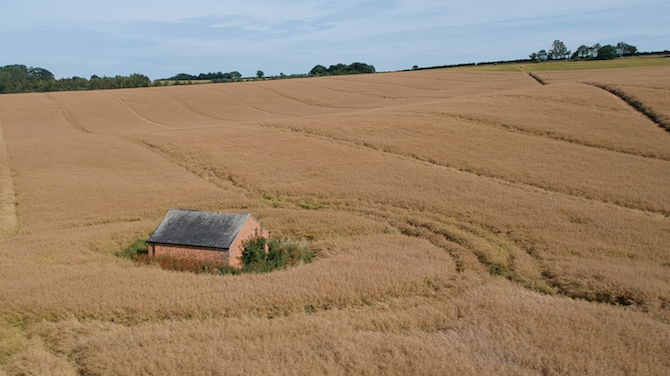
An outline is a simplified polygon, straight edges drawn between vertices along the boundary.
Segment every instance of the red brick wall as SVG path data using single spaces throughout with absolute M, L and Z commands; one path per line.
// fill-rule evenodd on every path
M 150 256 L 159 257 L 168 257 L 178 259 L 190 259 L 210 262 L 224 265 L 228 265 L 229 255 L 229 251 L 184 246 L 160 244 L 156 244 L 154 245 L 149 245 L 148 251 Z
M 242 267 L 240 259 L 243 250 L 242 243 L 252 237 L 254 237 L 258 234 L 268 239 L 269 235 L 269 231 L 264 228 L 252 217 L 250 217 L 241 228 L 239 233 L 230 247 L 230 261 L 229 265 L 240 268 Z M 269 250 L 266 244 L 266 252 Z

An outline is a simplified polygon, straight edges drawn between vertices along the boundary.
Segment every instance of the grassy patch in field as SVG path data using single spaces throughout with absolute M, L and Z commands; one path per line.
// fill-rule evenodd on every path
M 464 71 L 490 72 L 520 72 L 518 64 L 514 63 L 505 63 L 501 64 L 497 64 L 475 65 L 458 67 L 450 68 L 444 68 L 446 69 Z
M 661 66 L 670 66 L 670 57 L 631 57 L 611 60 L 600 60 L 578 61 L 569 60 L 519 64 L 514 63 L 460 67 L 450 69 L 467 71 L 490 72 L 518 72 L 520 67 L 529 72 L 577 70 L 607 69 L 628 68 L 654 67 Z
M 623 58 L 612 60 L 573 61 L 564 61 L 524 64 L 520 66 L 525 70 L 531 72 L 545 71 L 578 70 L 603 69 L 630 68 L 652 67 L 661 66 L 670 66 L 670 58 L 662 57 L 633 57 L 629 58 Z
M 30 344 L 21 328 L 15 325 L 10 324 L 6 322 L 0 322 L 0 366 L 6 366 L 8 363 L 12 355 L 30 348 Z

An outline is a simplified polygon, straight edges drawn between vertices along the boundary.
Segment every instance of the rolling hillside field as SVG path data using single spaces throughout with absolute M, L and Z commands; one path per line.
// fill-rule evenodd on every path
M 0 375 L 259 375 L 276 374 L 381 375 L 670 375 L 670 130 L 670 74 L 670 59 L 655 66 L 615 69 L 534 71 L 544 86 L 520 69 L 499 72 L 450 69 L 254 82 L 0 96 Z M 278 237 L 309 240 L 317 251 L 312 263 L 266 274 L 216 275 L 169 271 L 114 256 L 153 231 L 169 208 L 250 212 Z M 656 115 L 655 122 L 603 87 L 625 94 Z

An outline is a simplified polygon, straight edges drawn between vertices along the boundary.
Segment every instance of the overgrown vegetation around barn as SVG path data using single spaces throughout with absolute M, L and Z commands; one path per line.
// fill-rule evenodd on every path
M 257 236 L 249 239 L 242 244 L 244 248 L 241 259 L 243 267 L 238 268 L 202 260 L 177 258 L 166 256 L 152 257 L 148 256 L 148 246 L 145 239 L 139 239 L 123 250 L 116 253 L 116 256 L 132 260 L 141 265 L 157 265 L 166 270 L 221 275 L 247 273 L 264 273 L 310 263 L 314 257 L 316 252 L 308 241 L 287 239 L 270 238 L 267 242 L 269 251 L 265 252 L 266 239 L 261 236 Z
M 243 264 L 242 270 L 253 272 L 269 272 L 275 270 L 307 263 L 310 263 L 315 255 L 315 252 L 306 241 L 286 240 L 271 238 L 267 241 L 268 249 L 267 254 L 265 251 L 266 239 L 260 236 L 250 239 L 243 243 L 244 248 L 241 259 Z

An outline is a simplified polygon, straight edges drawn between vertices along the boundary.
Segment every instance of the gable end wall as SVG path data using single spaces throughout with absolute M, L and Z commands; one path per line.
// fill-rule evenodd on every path
M 243 250 L 242 243 L 252 237 L 256 236 L 256 234 L 260 235 L 267 239 L 269 238 L 269 231 L 262 227 L 251 215 L 244 224 L 230 247 L 229 257 L 230 257 L 229 265 L 234 267 L 241 268 L 242 264 L 240 259 Z M 268 251 L 268 247 L 266 243 L 266 252 Z

